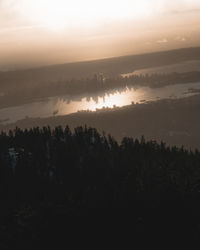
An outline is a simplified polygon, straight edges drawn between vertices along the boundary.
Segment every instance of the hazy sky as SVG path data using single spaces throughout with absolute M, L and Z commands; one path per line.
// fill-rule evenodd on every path
M 95 0 L 0 0 L 0 70 L 36 66 L 47 64 L 63 63 L 63 62 L 92 59 L 147 52 L 182 47 L 196 46 L 200 45 L 200 0 Z

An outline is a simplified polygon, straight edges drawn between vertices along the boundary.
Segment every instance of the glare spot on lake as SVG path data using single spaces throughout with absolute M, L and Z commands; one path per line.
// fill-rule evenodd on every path
M 70 110 L 71 113 L 83 110 L 87 110 L 94 111 L 105 108 L 109 108 L 122 107 L 131 104 L 134 100 L 138 101 L 140 94 L 142 97 L 142 92 L 138 91 L 125 89 L 122 93 L 118 92 L 118 91 L 113 94 L 106 94 L 102 97 L 99 96 L 87 98 L 85 97 L 80 100 L 82 101 L 72 101 L 70 104 L 66 105 L 66 101 L 62 100 L 62 105 L 60 105 L 60 114 L 65 114 Z
M 104 93 L 93 94 L 87 95 L 87 94 L 80 96 L 71 96 L 67 95 L 63 96 L 47 98 L 40 101 L 35 102 L 27 104 L 21 106 L 5 108 L 0 110 L 0 123 L 3 124 L 15 122 L 18 120 L 30 118 L 42 118 L 55 116 L 62 115 L 66 115 L 80 111 L 93 111 L 104 110 L 108 108 L 114 108 L 126 106 L 126 105 L 146 103 L 150 101 L 156 101 L 164 99 L 184 98 L 193 95 L 198 94 L 190 90 L 200 90 L 200 83 L 196 83 L 180 84 L 174 85 L 170 85 L 160 88 L 138 87 L 126 88 L 119 90 L 115 90 Z

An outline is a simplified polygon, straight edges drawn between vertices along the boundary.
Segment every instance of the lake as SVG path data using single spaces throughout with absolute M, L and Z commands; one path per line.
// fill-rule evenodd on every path
M 79 111 L 95 111 L 100 109 L 121 107 L 132 104 L 137 104 L 146 103 L 150 101 L 155 101 L 164 99 L 185 98 L 192 95 L 197 94 L 191 90 L 200 90 L 200 82 L 195 83 L 181 84 L 173 85 L 169 85 L 161 88 L 137 87 L 127 88 L 110 91 L 105 93 L 101 93 L 88 96 L 87 95 L 75 96 L 66 96 L 52 97 L 48 98 L 25 105 L 0 109 L 0 123 L 5 124 L 12 123 L 25 118 L 34 118 L 39 117 L 41 118 L 62 115 L 65 115 L 78 112 Z
M 174 72 L 179 73 L 183 73 L 195 71 L 200 71 L 200 61 L 198 60 L 191 60 L 193 61 L 188 61 L 180 63 L 175 64 L 149 68 L 144 69 L 136 70 L 133 72 L 122 74 L 122 77 L 129 77 L 135 75 L 141 75 L 150 74 L 148 75 L 155 74 L 169 74 Z

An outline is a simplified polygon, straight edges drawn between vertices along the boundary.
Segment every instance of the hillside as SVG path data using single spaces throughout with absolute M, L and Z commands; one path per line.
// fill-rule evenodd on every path
M 0 84 L 1 88 L 11 85 L 14 87 L 18 87 L 25 84 L 26 86 L 34 84 L 37 85 L 47 81 L 53 81 L 70 79 L 75 78 L 84 78 L 93 76 L 95 73 L 102 72 L 110 76 L 115 76 L 122 73 L 126 73 L 133 72 L 134 70 L 173 64 L 190 60 L 200 60 L 200 47 L 195 48 L 191 48 L 179 49 L 170 51 L 158 52 L 147 54 L 127 56 L 98 60 L 94 61 L 90 61 L 71 63 L 38 68 L 25 70 L 12 71 L 4 72 L 0 72 Z
M 138 237 L 153 240 L 154 234 L 162 240 L 193 243 L 199 242 L 200 231 L 198 226 L 200 222 L 199 211 L 200 155 L 199 151 L 191 152 L 175 147 L 170 148 L 163 143 L 159 144 L 155 141 L 147 141 L 143 138 L 140 140 L 124 137 L 121 143 L 117 143 L 112 136 L 98 133 L 96 129 L 84 127 L 77 127 L 74 131 L 70 131 L 69 127 L 58 127 L 53 130 L 47 127 L 21 131 L 19 128 L 7 135 L 1 132 L 0 137 L 0 197 L 1 205 L 0 210 L 1 222 L 0 227 L 1 249 L 33 249 L 44 246 L 48 247 L 62 243 L 66 246 L 70 241 L 72 236 L 86 238 L 88 234 L 98 240 L 104 235 L 108 233 L 110 242 L 117 236 L 122 240 L 134 231 L 134 235 Z M 80 225 L 82 220 L 93 228 L 85 228 L 85 224 Z M 116 239 L 112 244 L 116 244 L 120 239 Z M 100 234 L 102 226 L 104 231 Z

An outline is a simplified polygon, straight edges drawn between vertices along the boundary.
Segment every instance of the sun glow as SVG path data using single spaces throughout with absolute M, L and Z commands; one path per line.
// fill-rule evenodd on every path
M 147 0 L 100 0 L 102 1 L 96 0 L 36 0 L 20 0 L 18 6 L 18 10 L 28 19 L 33 23 L 36 23 L 54 29 L 64 28 L 76 26 L 80 27 L 85 26 L 93 26 L 103 22 L 123 19 L 144 18 L 150 15 L 152 10 Z
M 132 104 L 134 102 L 139 102 L 142 98 L 144 94 L 142 90 L 127 89 L 121 92 L 116 91 L 115 93 L 109 94 L 105 94 L 103 97 L 97 96 L 94 98 L 84 98 L 80 101 L 82 102 L 76 101 L 71 101 L 66 107 L 66 103 L 63 99 L 60 104 L 59 102 L 59 107 L 56 108 L 59 110 L 59 115 L 63 115 L 70 110 L 70 113 L 74 113 L 78 111 L 95 111 L 109 108 L 109 109 L 121 107 Z

